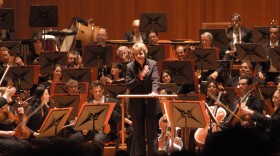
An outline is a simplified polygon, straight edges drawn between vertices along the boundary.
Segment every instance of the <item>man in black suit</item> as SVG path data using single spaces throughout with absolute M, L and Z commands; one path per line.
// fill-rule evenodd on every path
M 147 42 L 147 34 L 143 32 L 140 32 L 139 28 L 140 22 L 140 21 L 141 20 L 137 19 L 133 21 L 132 24 L 131 29 L 132 27 L 132 31 L 126 32 L 124 38 L 126 40 L 128 40 L 128 42 Z
M 158 150 L 157 137 L 157 133 L 158 129 L 157 122 L 157 116 L 161 111 L 158 99 L 156 98 L 129 98 L 129 113 L 132 119 L 133 133 L 133 142 L 132 140 L 133 147 L 130 154 L 135 156 L 146 155 L 146 151 L 145 136 L 147 136 L 148 151 L 148 155 L 150 156 L 154 155 L 154 152 Z M 157 95 L 159 87 L 159 78 L 157 62 L 154 61 L 147 58 L 148 51 L 146 46 L 142 43 L 138 42 L 133 45 L 132 50 L 133 57 L 135 58 L 135 61 L 131 62 L 127 65 L 126 78 L 126 85 L 131 94 L 136 94 L 145 95 L 149 94 L 153 95 Z
M 279 69 L 276 68 L 272 65 L 270 53 L 270 48 L 274 48 L 276 46 L 280 46 L 280 30 L 279 26 L 273 26 L 269 28 L 270 35 L 270 39 L 267 43 L 263 44 L 263 46 L 266 52 L 267 57 L 267 61 L 265 62 L 258 63 L 256 67 L 257 73 L 257 75 L 261 78 L 266 79 L 267 82 L 271 81 L 277 84 L 280 82 Z
M 246 28 L 241 25 L 241 17 L 238 13 L 234 13 L 230 16 L 231 28 L 230 26 L 227 30 L 227 36 L 230 48 L 230 49 L 225 52 L 225 59 L 230 60 L 228 59 L 233 59 L 235 60 L 237 55 L 236 52 L 235 42 L 236 43 L 250 43 L 252 39 L 252 31 Z

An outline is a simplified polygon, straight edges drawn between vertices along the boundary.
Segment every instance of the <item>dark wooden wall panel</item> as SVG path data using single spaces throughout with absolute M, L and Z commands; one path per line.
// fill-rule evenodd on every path
M 166 12 L 168 19 L 168 32 L 164 33 L 160 33 L 160 39 L 175 39 L 190 38 L 195 40 L 199 40 L 198 31 L 203 22 L 229 22 L 229 16 L 234 12 L 240 13 L 243 21 L 243 25 L 249 28 L 258 25 L 269 25 L 272 19 L 280 21 L 280 16 L 279 12 L 280 8 L 280 0 L 198 0 L 6 0 L 3 7 L 13 8 L 15 9 L 16 37 L 20 39 L 30 38 L 33 31 L 40 28 L 29 28 L 29 10 L 31 5 L 36 4 L 54 4 L 58 5 L 59 13 L 59 24 L 57 28 L 53 28 L 60 30 L 67 28 L 72 18 L 76 16 L 87 19 L 93 18 L 95 25 L 107 28 L 109 33 L 109 39 L 122 39 L 125 31 L 129 31 L 132 20 L 139 17 L 141 12 Z

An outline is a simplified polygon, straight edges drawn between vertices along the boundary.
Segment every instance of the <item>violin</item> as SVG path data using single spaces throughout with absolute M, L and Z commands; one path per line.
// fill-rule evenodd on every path
M 15 121 L 15 117 L 13 113 L 9 110 L 9 106 L 7 104 L 1 108 L 0 109 L 0 123 L 3 124 L 8 125 L 6 124 L 11 124 Z
M 17 128 L 14 129 L 16 138 L 19 139 L 28 139 L 30 136 L 30 132 L 26 125 L 27 120 L 27 116 L 25 114 L 19 113 L 20 114 L 16 114 L 15 119 L 15 123 L 18 125 Z

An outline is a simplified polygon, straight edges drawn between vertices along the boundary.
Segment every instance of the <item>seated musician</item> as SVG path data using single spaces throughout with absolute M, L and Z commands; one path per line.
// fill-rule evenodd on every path
M 124 39 L 128 41 L 129 42 L 145 42 L 143 43 L 147 42 L 147 34 L 142 32 L 140 32 L 139 28 L 140 24 L 140 20 L 138 19 L 134 19 L 136 20 L 133 20 L 131 28 L 132 30 L 128 32 L 125 33 L 125 35 Z
M 120 84 L 125 82 L 125 73 L 123 71 L 123 65 L 119 63 L 112 63 L 111 66 L 110 76 L 108 76 L 102 75 L 100 79 L 101 80 L 103 84 Z
M 39 63 L 39 56 L 43 51 L 44 53 L 43 44 L 42 36 L 38 36 L 37 34 L 33 34 L 32 39 L 33 37 L 33 39 L 30 49 L 30 54 L 27 55 L 26 60 L 26 64 L 29 65 L 38 65 Z
M 117 62 L 122 64 L 125 65 L 132 61 L 131 53 L 130 49 L 126 46 L 120 46 L 117 50 Z
M 237 87 L 238 83 L 239 83 L 240 77 L 252 77 L 252 81 L 254 81 L 251 83 L 256 83 L 256 82 L 260 85 L 264 85 L 265 83 L 266 82 L 258 77 L 253 77 L 252 75 L 253 67 L 250 61 L 248 60 L 243 60 L 242 62 L 241 60 L 239 71 L 239 76 L 236 76 L 228 79 L 225 85 L 227 87 Z
M 95 104 L 97 104 L 109 102 L 117 103 L 116 104 L 113 111 L 108 123 L 109 123 L 110 127 L 110 131 L 108 132 L 99 132 L 95 133 L 95 141 L 102 142 L 102 143 L 115 140 L 117 139 L 119 134 L 118 135 L 117 122 L 121 122 L 121 114 L 120 101 L 117 100 L 112 98 L 105 97 L 104 92 L 104 87 L 101 81 L 97 80 L 93 82 L 92 86 L 91 84 L 91 89 L 90 91 L 93 96 L 93 99 L 90 99 L 89 102 Z M 84 130 L 83 133 L 79 132 L 78 132 L 70 137 L 68 138 L 75 143 L 78 143 L 92 140 L 93 134 L 91 131 L 88 131 Z
M 236 98 L 231 100 L 229 104 L 229 109 L 233 111 L 233 113 L 230 113 L 225 121 L 225 126 L 227 126 L 231 127 L 241 123 L 237 120 L 237 121 L 238 122 L 234 123 L 236 117 L 238 113 L 238 109 L 240 105 L 244 105 L 257 112 L 262 114 L 263 113 L 263 109 L 264 103 L 257 97 L 252 94 L 255 88 L 252 83 L 252 78 L 250 77 L 240 77 L 237 89 L 237 93 L 239 97 Z M 239 118 L 244 121 L 243 116 L 240 116 Z M 255 125 L 249 125 L 252 127 Z
M 67 93 L 70 95 L 75 94 L 79 94 L 80 93 L 79 89 L 79 85 L 77 81 L 73 79 L 69 79 L 66 83 L 65 85 L 66 87 Z
M 16 132 L 14 131 L 15 125 L 14 123 L 15 117 L 11 110 L 4 110 L 3 106 L 12 101 L 11 97 L 15 94 L 16 90 L 14 87 L 12 88 L 8 88 L 4 91 L 3 95 L 4 96 L 0 95 L 0 122 L 0 153 L 6 155 L 20 156 L 22 155 L 26 156 L 31 154 L 31 145 L 25 140 L 20 140 L 15 137 Z M 18 110 L 20 114 L 21 113 L 23 112 L 23 108 L 19 108 Z M 10 114 L 7 116 L 4 114 L 5 113 Z M 8 122 L 1 122 L 3 121 L 10 121 Z M 3 118 L 6 117 L 6 119 Z
M 280 127 L 280 106 L 279 108 L 280 100 L 280 91 L 278 90 L 276 90 L 273 95 L 272 100 L 274 104 L 275 108 L 275 111 L 271 116 L 265 115 L 254 110 L 249 107 L 245 106 L 241 106 L 240 109 L 241 114 L 246 115 L 250 115 L 251 117 L 257 124 L 262 126 L 262 128 L 259 128 L 258 127 L 261 138 L 266 144 L 265 148 L 269 149 L 269 152 L 273 153 L 278 152 L 279 154 L 280 150 L 280 133 L 279 135 Z
M 81 55 L 77 52 L 75 51 L 69 51 L 67 54 L 67 59 L 66 66 L 63 67 L 66 68 L 73 68 L 78 69 L 83 68 L 82 59 Z
M 263 46 L 265 50 L 267 58 L 267 61 L 265 62 L 261 62 L 257 64 L 256 69 L 257 75 L 261 78 L 266 80 L 266 82 L 274 82 L 274 84 L 276 84 L 280 82 L 280 80 L 279 69 L 274 67 L 271 61 L 270 50 L 270 48 L 273 48 L 277 46 L 280 46 L 280 30 L 279 26 L 271 26 L 269 30 L 270 34 L 270 38 L 267 42 L 263 44 Z
M 148 44 L 152 46 L 158 45 L 158 38 L 159 40 L 158 36 L 158 32 L 154 30 L 150 30 L 149 32 L 148 30 L 147 36 L 148 40 Z
M 97 32 L 97 38 L 96 36 L 97 41 L 96 45 L 98 45 L 104 47 L 105 47 L 107 43 L 106 43 L 108 39 L 108 34 L 106 29 L 104 28 L 99 28 Z
M 62 66 L 58 64 L 57 64 L 52 68 L 52 72 L 49 76 L 49 80 L 48 80 L 42 83 L 47 87 L 48 89 L 51 85 L 51 83 L 63 82 L 62 81 Z
M 8 64 L 11 66 L 24 66 L 24 64 L 21 58 L 19 57 L 15 57 L 11 56 L 10 50 L 8 48 L 4 47 L 0 47 L 0 76 L 2 76 L 3 75 Z

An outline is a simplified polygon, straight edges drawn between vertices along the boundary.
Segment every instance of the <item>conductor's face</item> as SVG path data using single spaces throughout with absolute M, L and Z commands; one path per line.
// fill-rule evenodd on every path
M 145 53 L 142 49 L 138 49 L 140 50 L 134 51 L 134 57 L 137 62 L 141 65 L 143 65 L 145 61 Z

